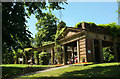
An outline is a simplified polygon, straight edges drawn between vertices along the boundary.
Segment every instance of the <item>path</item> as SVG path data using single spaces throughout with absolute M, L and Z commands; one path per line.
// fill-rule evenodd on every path
M 69 65 L 64 65 L 66 66 L 57 67 L 44 70 L 40 71 L 33 72 L 19 76 L 19 77 L 24 76 L 32 75 L 35 74 L 45 72 L 54 70 L 62 68 L 69 67 Z

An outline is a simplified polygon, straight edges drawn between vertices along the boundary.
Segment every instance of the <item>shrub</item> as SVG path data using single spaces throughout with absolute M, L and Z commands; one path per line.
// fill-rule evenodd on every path
M 113 56 L 111 47 L 107 47 L 103 49 L 103 53 L 105 62 L 115 61 L 114 60 L 114 54 Z
M 34 51 L 34 59 L 36 64 L 40 64 L 38 62 L 38 51 Z
M 39 63 L 42 65 L 47 65 L 49 62 L 49 58 L 47 54 L 47 52 L 41 52 L 39 55 Z

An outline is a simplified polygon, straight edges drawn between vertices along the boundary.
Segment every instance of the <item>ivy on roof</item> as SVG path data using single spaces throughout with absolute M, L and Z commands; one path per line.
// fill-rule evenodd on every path
M 115 23 L 115 22 L 107 24 L 98 24 L 98 25 L 93 22 L 85 22 L 84 21 L 82 22 L 80 22 L 78 23 L 73 27 L 78 28 L 82 26 L 80 25 L 84 22 L 85 24 L 86 23 L 90 24 L 90 26 L 97 26 L 107 28 L 110 32 L 111 35 L 115 37 L 116 37 L 120 36 L 120 26 Z
M 89 26 L 98 26 L 93 22 L 86 22 L 85 21 L 77 23 L 77 24 L 73 27 L 78 28 L 83 24 L 81 23 L 87 23 L 91 25 Z
M 114 22 L 115 23 L 103 24 L 96 25 L 102 27 L 109 29 L 109 30 L 112 36 L 113 35 L 115 37 L 116 37 L 120 36 L 120 26 L 118 25 Z

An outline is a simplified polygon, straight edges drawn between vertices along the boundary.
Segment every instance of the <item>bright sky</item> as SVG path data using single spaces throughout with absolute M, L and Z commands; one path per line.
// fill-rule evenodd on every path
M 67 26 L 74 26 L 78 23 L 84 21 L 97 23 L 95 24 L 105 24 L 115 22 L 118 24 L 118 13 L 116 12 L 118 9 L 118 3 L 114 2 L 68 2 L 70 3 L 64 5 L 62 6 L 66 9 L 64 10 L 62 10 L 61 13 L 62 14 L 61 19 L 62 20 L 65 22 L 66 22 Z M 35 30 L 36 26 L 35 28 L 35 23 L 38 21 L 34 18 L 33 14 L 30 19 L 28 21 L 27 25 L 30 26 L 29 29 L 33 34 L 32 36 L 35 37 L 35 35 L 37 32 L 37 30 Z M 60 17 L 60 11 L 54 11 L 53 14 L 55 14 L 59 19 Z

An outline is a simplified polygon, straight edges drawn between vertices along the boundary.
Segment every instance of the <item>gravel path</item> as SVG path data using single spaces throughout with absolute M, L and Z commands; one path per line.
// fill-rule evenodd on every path
M 19 77 L 24 76 L 32 75 L 35 74 L 45 72 L 54 70 L 62 68 L 69 67 L 69 65 L 64 65 L 66 66 L 57 67 L 44 70 L 40 71 L 33 72 L 19 76 Z

